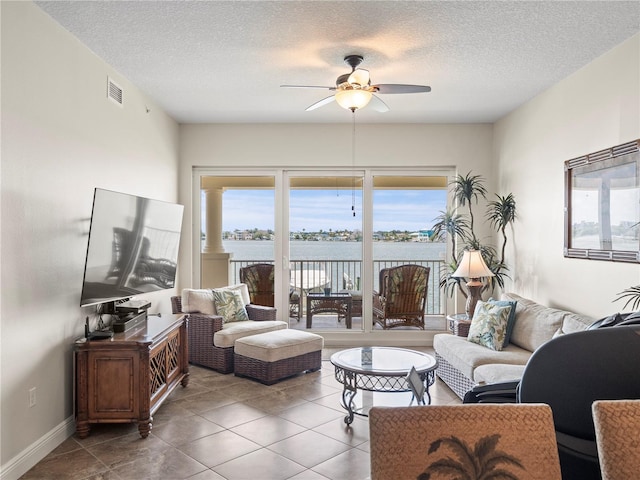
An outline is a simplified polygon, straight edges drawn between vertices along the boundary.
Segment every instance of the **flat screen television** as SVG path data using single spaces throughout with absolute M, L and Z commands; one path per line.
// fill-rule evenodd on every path
M 80 303 L 80 307 L 109 303 L 137 295 L 175 287 L 176 271 L 183 213 L 182 205 L 96 188 L 95 190 Z

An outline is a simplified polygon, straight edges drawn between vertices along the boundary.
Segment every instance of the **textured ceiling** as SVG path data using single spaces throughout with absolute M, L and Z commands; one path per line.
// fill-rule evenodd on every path
M 392 110 L 385 114 L 365 109 L 357 113 L 359 123 L 460 123 L 493 122 L 640 31 L 640 1 L 337 1 L 39 1 L 35 3 L 113 67 L 139 87 L 179 123 L 292 122 L 351 122 L 351 114 L 334 103 L 307 113 L 305 108 L 331 93 L 320 89 L 284 89 L 280 84 L 334 85 L 336 77 L 351 70 L 342 60 L 346 54 L 360 54 L 366 57 L 362 67 L 370 70 L 373 83 L 402 83 L 431 85 L 432 93 L 380 96 Z

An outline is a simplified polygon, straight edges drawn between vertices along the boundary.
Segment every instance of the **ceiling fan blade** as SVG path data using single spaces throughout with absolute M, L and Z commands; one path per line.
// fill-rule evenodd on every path
M 334 90 L 337 88 L 335 87 L 324 86 L 306 85 L 280 85 L 280 87 L 285 88 L 310 88 L 321 89 Z
M 358 68 L 353 71 L 348 78 L 348 84 L 357 84 L 361 86 L 368 86 L 370 83 L 370 74 L 368 70 Z
M 390 110 L 386 103 L 378 97 L 376 95 L 372 95 L 372 97 L 369 103 L 369 106 L 374 110 L 378 112 L 383 112 L 381 113 L 387 112 Z
M 305 111 L 309 111 L 314 110 L 330 103 L 334 101 L 336 96 L 332 95 L 330 96 L 325 98 L 311 105 L 305 109 Z
M 376 93 L 383 94 L 396 94 L 419 93 L 426 93 L 431 91 L 431 86 L 417 85 L 393 84 L 380 84 L 371 86 L 376 89 Z

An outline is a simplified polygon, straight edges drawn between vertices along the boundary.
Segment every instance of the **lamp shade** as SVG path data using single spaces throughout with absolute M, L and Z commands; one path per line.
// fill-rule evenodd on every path
M 372 93 L 369 91 L 361 89 L 347 89 L 343 90 L 337 90 L 335 94 L 335 99 L 340 106 L 351 111 L 362 108 L 368 104 L 372 97 Z
M 452 275 L 453 277 L 474 278 L 479 278 L 493 276 L 495 275 L 487 266 L 483 259 L 480 251 L 476 250 L 469 250 L 464 252 L 463 256 L 456 270 Z

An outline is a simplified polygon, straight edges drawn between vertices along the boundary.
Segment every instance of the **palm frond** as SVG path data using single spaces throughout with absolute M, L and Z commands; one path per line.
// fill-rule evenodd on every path
M 488 473 L 492 471 L 496 471 L 495 467 L 502 464 L 514 466 L 524 470 L 524 466 L 521 461 L 517 458 L 513 456 L 501 451 L 493 452 L 493 455 L 485 459 L 484 466 L 485 467 L 484 472 Z
M 505 253 L 507 242 L 506 227 L 515 221 L 516 217 L 516 204 L 514 196 L 510 193 L 504 197 L 496 194 L 497 200 L 489 202 L 487 207 L 486 216 L 490 223 L 502 236 L 501 261 L 503 264 L 505 257 Z
M 433 473 L 445 478 L 457 478 L 461 480 L 476 480 L 475 472 L 470 472 L 465 469 L 464 465 L 448 457 L 447 458 L 441 459 L 434 462 L 428 466 L 422 475 L 429 475 Z
M 617 294 L 619 295 L 614 301 L 618 301 L 623 299 L 628 298 L 623 307 L 625 310 L 630 303 L 631 305 L 631 310 L 638 310 L 638 307 L 640 307 L 640 284 L 626 289 Z
M 472 175 L 470 172 L 465 175 L 460 174 L 455 177 L 450 184 L 453 188 L 454 195 L 457 201 L 463 206 L 475 200 L 476 204 L 481 196 L 486 199 L 487 191 L 484 185 L 484 178 L 480 175 Z
M 462 470 L 470 472 L 474 475 L 470 478 L 474 479 L 480 471 L 480 467 L 472 449 L 462 440 L 455 436 L 449 437 L 442 437 L 431 444 L 430 452 L 435 452 L 440 447 L 444 445 L 448 446 L 450 450 L 458 459 L 464 468 Z M 433 447 L 437 441 L 437 446 Z M 453 461 L 452 459 L 448 458 L 446 459 Z
M 439 283 L 439 287 L 444 290 L 447 295 L 452 298 L 455 291 L 459 291 L 467 299 L 467 294 L 463 287 L 463 279 L 458 277 L 453 277 L 452 275 L 457 268 L 457 263 L 455 260 L 445 265 L 447 266 L 442 271 Z
M 466 237 L 469 228 L 469 224 L 465 216 L 461 214 L 459 214 L 452 210 L 448 210 L 444 211 L 440 211 L 440 214 L 432 220 L 436 222 L 432 227 L 433 234 L 436 238 L 443 239 L 446 234 L 453 236 Z
M 500 434 L 495 434 L 480 438 L 476 443 L 474 449 L 474 453 L 479 459 L 483 460 L 491 454 L 495 453 L 495 449 L 500 438 Z
M 506 470 L 499 469 L 501 470 L 496 470 L 480 478 L 479 480 L 520 480 L 520 477 Z
M 516 219 L 516 204 L 514 196 L 510 193 L 504 197 L 496 194 L 497 200 L 490 201 L 487 205 L 486 217 L 494 228 L 501 229 L 507 226 Z

